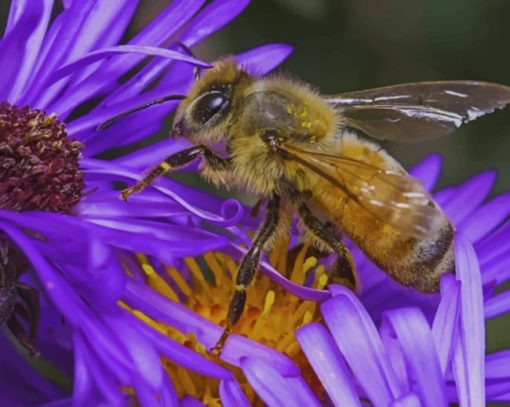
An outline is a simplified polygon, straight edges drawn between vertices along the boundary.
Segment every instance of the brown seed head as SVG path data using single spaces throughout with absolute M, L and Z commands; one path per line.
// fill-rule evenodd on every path
M 67 135 L 64 123 L 58 120 L 55 115 L 47 115 L 41 110 L 32 110 L 28 107 L 20 108 L 3 101 L 0 105 L 0 208 L 17 211 L 41 210 L 65 213 L 70 213 L 80 200 L 84 186 L 83 174 L 80 170 L 79 163 L 83 146 L 80 142 L 70 139 Z

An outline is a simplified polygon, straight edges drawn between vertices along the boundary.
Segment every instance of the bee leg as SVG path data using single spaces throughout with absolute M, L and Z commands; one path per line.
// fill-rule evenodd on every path
M 264 203 L 264 199 L 259 199 L 252 208 L 250 212 L 250 216 L 253 218 L 255 218 L 258 216 L 261 205 Z
M 325 243 L 338 255 L 338 259 L 335 268 L 341 283 L 358 292 L 360 287 L 359 277 L 358 277 L 352 257 L 349 251 L 342 241 L 336 237 L 333 231 L 327 224 L 321 223 L 319 219 L 315 217 L 309 208 L 305 203 L 301 203 L 298 208 L 299 214 L 301 219 L 305 225 L 314 235 Z
M 202 145 L 198 146 L 194 146 L 176 153 L 168 157 L 160 164 L 152 169 L 142 180 L 138 182 L 132 187 L 122 190 L 121 195 L 121 200 L 126 200 L 129 195 L 142 191 L 146 187 L 156 178 L 166 173 L 183 166 L 191 162 L 199 156 L 203 156 L 211 167 L 216 170 L 227 170 L 230 164 L 230 160 L 218 156 L 206 147 Z
M 279 218 L 280 196 L 275 193 L 268 203 L 265 221 L 256 236 L 248 252 L 243 259 L 237 271 L 235 282 L 236 284 L 235 291 L 232 297 L 229 307 L 226 324 L 223 332 L 216 344 L 211 350 L 212 354 L 219 355 L 231 331 L 232 326 L 239 320 L 243 312 L 247 295 L 246 291 L 253 279 L 257 270 L 261 253 L 265 244 L 270 238 L 276 229 Z

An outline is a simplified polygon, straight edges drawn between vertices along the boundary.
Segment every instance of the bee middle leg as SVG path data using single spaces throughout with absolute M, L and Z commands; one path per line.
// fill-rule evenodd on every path
M 341 283 L 347 286 L 353 290 L 358 291 L 360 287 L 359 279 L 356 271 L 354 262 L 349 251 L 342 241 L 337 237 L 332 229 L 328 224 L 324 224 L 316 217 L 305 203 L 299 204 L 298 211 L 301 219 L 305 226 L 318 238 L 331 248 L 338 256 L 335 266 L 335 273 L 339 278 Z
M 265 245 L 275 231 L 279 220 L 280 196 L 275 193 L 268 203 L 266 217 L 264 223 L 254 239 L 252 244 L 249 250 L 243 259 L 237 271 L 235 281 L 235 290 L 230 303 L 225 326 L 224 331 L 215 345 L 210 351 L 214 354 L 219 355 L 231 331 L 232 326 L 239 320 L 243 312 L 245 306 L 247 294 L 246 292 L 256 273 L 258 267 L 260 256 Z

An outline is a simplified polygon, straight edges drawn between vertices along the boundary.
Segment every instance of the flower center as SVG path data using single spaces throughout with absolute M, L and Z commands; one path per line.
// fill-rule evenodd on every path
M 46 115 L 43 111 L 17 107 L 3 101 L 0 105 L 0 208 L 15 211 L 41 210 L 66 213 L 70 213 L 80 200 L 84 185 L 83 174 L 79 168 L 80 153 L 82 149 L 82 144 L 67 137 L 65 124 L 57 119 L 55 115 Z
M 260 276 L 254 284 L 250 287 L 245 311 L 239 322 L 234 326 L 234 332 L 240 334 L 286 354 L 298 365 L 304 377 L 319 398 L 326 399 L 326 394 L 295 339 L 294 332 L 299 327 L 312 321 L 321 320 L 317 303 L 310 301 L 304 301 L 287 292 L 265 276 Z M 230 299 L 234 289 L 233 277 L 237 268 L 236 262 L 229 256 L 223 253 L 209 252 L 199 258 L 186 258 L 184 267 L 177 269 L 165 266 L 165 278 L 156 272 L 145 256 L 140 255 L 139 260 L 147 279 L 148 284 L 170 299 L 182 302 L 196 313 L 218 324 L 224 324 Z M 323 266 L 318 266 L 316 257 L 307 257 L 308 245 L 289 252 L 288 247 L 289 242 L 282 239 L 273 250 L 269 259 L 275 268 L 294 282 L 300 284 L 312 281 L 311 287 L 322 289 L 329 282 Z M 191 395 L 210 406 L 221 406 L 219 395 L 219 386 L 216 380 L 204 377 L 169 362 L 165 364 L 180 396 Z M 204 346 L 193 337 L 186 336 L 172 328 L 148 319 L 145 315 L 135 312 L 137 316 L 157 329 L 205 356 L 212 358 L 206 351 Z M 252 405 L 264 405 L 250 386 L 240 369 L 228 366 L 235 375 Z

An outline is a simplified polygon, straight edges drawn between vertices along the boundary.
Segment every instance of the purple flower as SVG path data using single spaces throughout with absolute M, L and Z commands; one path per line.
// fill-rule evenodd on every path
M 194 68 L 211 66 L 188 54 L 183 46 L 192 47 L 240 14 L 249 1 L 217 0 L 204 5 L 206 0 L 176 0 L 126 44 L 117 46 L 138 4 L 136 0 L 62 1 L 63 11 L 52 18 L 53 0 L 13 0 L 0 49 L 2 68 L 0 90 L 0 271 L 9 284 L 0 287 L 0 316 L 24 347 L 42 355 L 39 359 L 25 358 L 15 351 L 16 340 L 2 338 L 0 396 L 3 405 L 25 405 L 47 403 L 51 405 L 122 405 L 135 395 L 142 405 L 178 405 L 175 387 L 164 372 L 160 356 L 223 380 L 224 397 L 236 397 L 238 390 L 230 372 L 147 327 L 125 310 L 125 293 L 145 286 L 145 280 L 127 275 L 135 259 L 132 252 L 141 252 L 170 263 L 183 256 L 191 256 L 227 245 L 228 239 L 199 226 L 202 219 L 225 227 L 238 221 L 242 215 L 239 203 L 232 201 L 224 202 L 166 179 L 155 191 L 133 198 L 129 206 L 120 201 L 113 181 L 137 179 L 147 163 L 180 147 L 179 143 L 160 142 L 144 150 L 108 162 L 97 158 L 110 150 L 134 144 L 159 130 L 163 118 L 176 106 L 171 102 L 129 117 L 99 133 L 96 128 L 103 120 L 162 95 L 185 92 L 192 82 Z M 237 56 L 240 63 L 263 74 L 277 65 L 291 52 L 286 45 L 266 45 Z M 31 366 L 45 373 L 46 378 L 35 374 Z M 154 57 L 142 67 L 141 63 L 148 55 Z M 128 72 L 136 72 L 128 81 L 123 80 Z M 37 302 L 41 311 L 37 317 Z
M 289 246 L 299 249 L 293 261 L 287 251 L 289 241 L 280 242 L 262 266 L 262 272 L 306 299 L 325 300 L 320 307 L 313 301 L 299 301 L 286 290 L 264 278 L 260 278 L 250 289 L 247 315 L 235 326 L 235 332 L 246 335 L 249 339 L 234 333 L 229 339 L 222 354 L 222 360 L 243 370 L 235 376 L 248 400 L 227 403 L 226 386 L 235 383 L 222 378 L 219 389 L 200 374 L 187 373 L 187 380 L 174 381 L 181 395 L 188 379 L 196 384 L 195 393 L 187 391 L 207 404 L 216 390 L 226 405 L 246 405 L 256 403 L 259 397 L 269 405 L 322 405 L 327 404 L 360 406 L 366 398 L 376 405 L 406 406 L 410 405 L 439 406 L 458 401 L 463 406 L 481 406 L 487 401 L 510 401 L 509 351 L 485 355 L 485 320 L 509 312 L 508 293 L 493 294 L 496 288 L 508 279 L 506 250 L 510 223 L 504 223 L 510 211 L 510 194 L 505 194 L 485 202 L 495 179 L 493 171 L 476 176 L 460 186 L 443 190 L 435 195 L 456 227 L 456 276 L 443 276 L 440 295 L 422 294 L 399 285 L 369 262 L 358 249 L 352 248 L 362 279 L 363 293 L 359 298 L 343 286 L 330 285 L 328 291 L 320 290 L 327 282 L 323 267 L 312 257 L 306 257 L 307 247 L 301 248 L 291 238 Z M 223 319 L 233 287 L 228 273 L 236 272 L 234 260 L 244 249 L 232 244 L 218 253 L 206 253 L 199 262 L 189 258 L 166 268 L 153 259 L 141 259 L 145 273 L 163 276 L 148 283 L 165 296 L 159 295 L 149 288 L 128 283 L 125 302 L 151 319 L 151 324 L 165 331 L 167 335 L 204 355 L 215 343 L 222 331 L 218 324 Z M 432 190 L 440 171 L 440 158 L 431 155 L 410 172 Z M 215 285 L 209 282 L 199 270 L 209 270 Z M 172 378 L 184 374 L 173 367 L 168 367 Z M 314 282 L 307 285 L 309 271 L 314 271 Z M 242 231 L 229 228 L 243 240 Z M 277 273 L 288 273 L 288 280 Z M 325 324 L 317 322 L 321 314 Z

